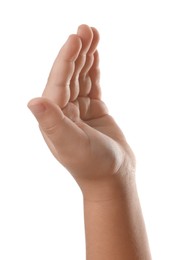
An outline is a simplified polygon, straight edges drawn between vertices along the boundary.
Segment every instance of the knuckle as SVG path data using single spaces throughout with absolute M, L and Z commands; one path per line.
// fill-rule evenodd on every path
M 45 124 L 43 124 L 40 126 L 41 130 L 47 134 L 45 135 L 51 136 L 57 133 L 57 127 L 58 129 L 57 124 L 53 124 L 49 125 Z

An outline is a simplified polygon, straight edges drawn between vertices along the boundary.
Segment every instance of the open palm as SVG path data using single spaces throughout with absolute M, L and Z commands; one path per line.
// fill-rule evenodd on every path
M 123 171 L 121 166 L 125 165 L 133 169 L 133 155 L 121 131 L 113 119 L 109 114 L 106 106 L 101 99 L 101 91 L 99 83 L 100 76 L 99 69 L 99 60 L 98 53 L 96 48 L 99 41 L 99 34 L 95 28 L 91 28 L 86 25 L 81 25 L 78 29 L 77 34 L 70 35 L 67 41 L 61 49 L 54 63 L 49 76 L 48 81 L 41 98 L 35 100 L 36 103 L 41 102 L 46 106 L 46 113 L 37 117 L 40 125 L 40 128 L 45 140 L 53 154 L 72 174 L 76 179 L 97 179 L 112 175 Z M 126 163 L 128 158 L 130 163 Z

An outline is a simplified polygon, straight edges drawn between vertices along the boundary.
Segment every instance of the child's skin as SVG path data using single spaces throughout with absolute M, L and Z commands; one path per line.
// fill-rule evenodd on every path
M 71 35 L 61 49 L 54 63 L 49 76 L 47 84 L 41 97 L 33 99 L 29 102 L 28 106 L 35 116 L 39 124 L 41 132 L 48 146 L 52 153 L 59 162 L 65 166 L 72 175 L 81 189 L 84 201 L 84 211 L 86 242 L 86 260 L 151 260 L 147 238 L 136 187 L 135 174 L 135 158 L 122 132 L 113 119 L 108 113 L 108 109 L 101 99 L 101 91 L 99 83 L 100 78 L 98 53 L 96 48 L 99 40 L 99 35 L 96 29 L 82 24 L 78 29 L 77 34 Z

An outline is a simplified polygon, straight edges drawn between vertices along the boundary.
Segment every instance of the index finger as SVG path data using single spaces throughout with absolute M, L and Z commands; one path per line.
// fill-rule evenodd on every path
M 42 96 L 47 98 L 51 100 L 57 104 L 62 108 L 66 106 L 70 98 L 70 81 L 72 77 L 75 67 L 75 62 L 78 56 L 81 49 L 82 45 L 80 38 L 76 35 L 70 35 L 68 39 L 63 46 L 60 51 L 56 59 L 55 60 L 49 75 L 47 83 L 42 95 Z

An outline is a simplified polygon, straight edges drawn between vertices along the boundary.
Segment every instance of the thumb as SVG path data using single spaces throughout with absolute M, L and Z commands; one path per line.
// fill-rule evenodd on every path
M 86 136 L 82 129 L 78 127 L 76 123 L 75 123 L 65 116 L 59 106 L 53 103 L 49 100 L 45 98 L 35 98 L 28 103 L 28 107 L 34 115 L 38 122 L 41 130 L 43 134 L 49 139 L 47 143 L 51 142 L 53 145 L 56 151 L 60 156 L 62 158 L 68 158 L 72 160 L 72 156 L 74 157 L 80 144 L 83 144 Z

